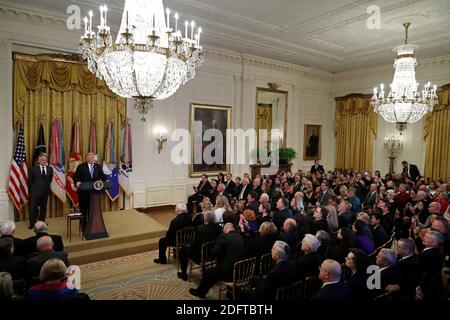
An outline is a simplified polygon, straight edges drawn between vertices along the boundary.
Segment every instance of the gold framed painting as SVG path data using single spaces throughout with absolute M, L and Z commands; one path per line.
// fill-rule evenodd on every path
M 226 162 L 227 141 L 226 136 L 227 129 L 231 129 L 232 115 L 232 106 L 224 106 L 204 104 L 199 104 L 191 103 L 190 125 L 191 145 L 191 153 L 190 176 L 197 177 L 203 174 L 216 175 L 221 172 L 229 172 L 229 166 Z
M 305 124 L 304 129 L 304 145 L 303 160 L 321 160 L 321 125 L 317 125 Z

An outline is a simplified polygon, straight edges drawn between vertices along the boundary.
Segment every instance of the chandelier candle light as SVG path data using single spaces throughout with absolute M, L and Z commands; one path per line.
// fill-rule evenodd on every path
M 396 128 L 401 132 L 406 129 L 408 123 L 414 123 L 418 121 L 427 113 L 433 111 L 433 106 L 437 103 L 436 86 L 431 87 L 429 82 L 424 86 L 423 90 L 419 91 L 419 83 L 416 82 L 415 73 L 415 67 L 417 64 L 414 51 L 419 46 L 408 43 L 408 30 L 410 23 L 408 22 L 403 24 L 405 31 L 405 44 L 392 49 L 397 52 L 397 58 L 394 63 L 395 72 L 387 98 L 385 95 L 385 89 L 383 84 L 380 85 L 380 89 L 374 88 L 373 96 L 370 103 L 374 107 L 374 111 L 378 113 L 388 122 L 396 124 Z
M 401 152 L 403 148 L 403 141 L 401 136 L 399 135 L 391 134 L 384 138 L 384 147 L 387 153 L 390 160 L 389 167 L 389 171 L 391 174 L 394 173 L 394 161 L 396 158 Z
M 195 21 L 191 22 L 191 32 L 189 38 L 187 32 L 188 21 L 186 21 L 185 35 L 183 39 L 178 27 L 179 13 L 174 13 L 175 23 L 174 30 L 170 23 L 170 8 L 164 9 L 162 0 L 126 0 L 119 31 L 114 44 L 107 20 L 107 5 L 100 6 L 100 23 L 97 34 L 92 31 L 92 21 L 93 13 L 89 10 L 89 19 L 84 17 L 85 31 L 81 38 L 80 54 L 87 60 L 89 70 L 99 78 L 104 80 L 109 88 L 118 95 L 127 98 L 134 98 L 136 108 L 142 116 L 141 120 L 145 122 L 145 115 L 153 106 L 153 101 L 166 99 L 175 93 L 181 85 L 194 78 L 196 69 L 203 61 L 202 54 L 203 50 L 200 44 L 201 27 L 195 30 Z

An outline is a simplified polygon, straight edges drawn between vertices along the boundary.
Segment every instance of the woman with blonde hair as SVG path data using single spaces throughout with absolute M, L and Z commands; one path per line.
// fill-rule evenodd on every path
M 330 234 L 334 233 L 338 228 L 339 227 L 337 213 L 336 207 L 335 207 L 332 205 L 328 205 L 327 204 L 326 209 L 328 209 L 327 222 L 328 222 L 329 230 Z
M 193 218 L 192 220 L 193 224 L 194 227 L 205 224 L 204 223 L 204 213 L 210 211 L 212 211 L 212 204 L 209 198 L 207 197 L 206 197 L 201 201 L 200 206 L 202 210 L 201 212 L 197 212 Z
M 231 211 L 231 208 L 230 208 L 228 199 L 224 196 L 222 195 L 218 195 L 216 199 L 216 204 L 213 209 L 215 214 L 215 221 L 216 223 L 220 223 L 223 222 L 223 213 L 226 211 Z
M 67 282 L 67 269 L 65 264 L 61 259 L 53 258 L 45 262 L 40 271 L 39 279 L 41 283 L 34 286 L 29 289 L 25 297 L 28 300 L 70 300 L 78 298 L 79 296 L 77 289 Z
M 0 301 L 3 300 L 9 300 L 13 299 L 14 295 L 13 281 L 11 275 L 7 272 L 0 272 Z

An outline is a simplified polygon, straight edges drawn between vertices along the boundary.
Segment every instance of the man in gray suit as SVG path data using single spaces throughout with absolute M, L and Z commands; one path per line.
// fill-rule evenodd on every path
M 30 221 L 29 229 L 32 229 L 37 220 L 45 221 L 46 217 L 46 212 L 47 202 L 50 191 L 50 186 L 53 176 L 53 168 L 48 165 L 48 158 L 46 153 L 40 153 L 38 160 L 38 164 L 32 167 L 29 174 L 28 179 L 30 191 L 29 222 Z

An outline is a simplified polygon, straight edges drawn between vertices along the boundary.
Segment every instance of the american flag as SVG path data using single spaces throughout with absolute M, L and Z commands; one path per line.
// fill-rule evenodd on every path
M 8 189 L 8 193 L 15 205 L 19 211 L 28 201 L 28 173 L 27 169 L 26 160 L 23 125 L 21 123 L 19 126 L 19 132 L 17 140 L 17 143 L 12 161 L 9 183 Z

